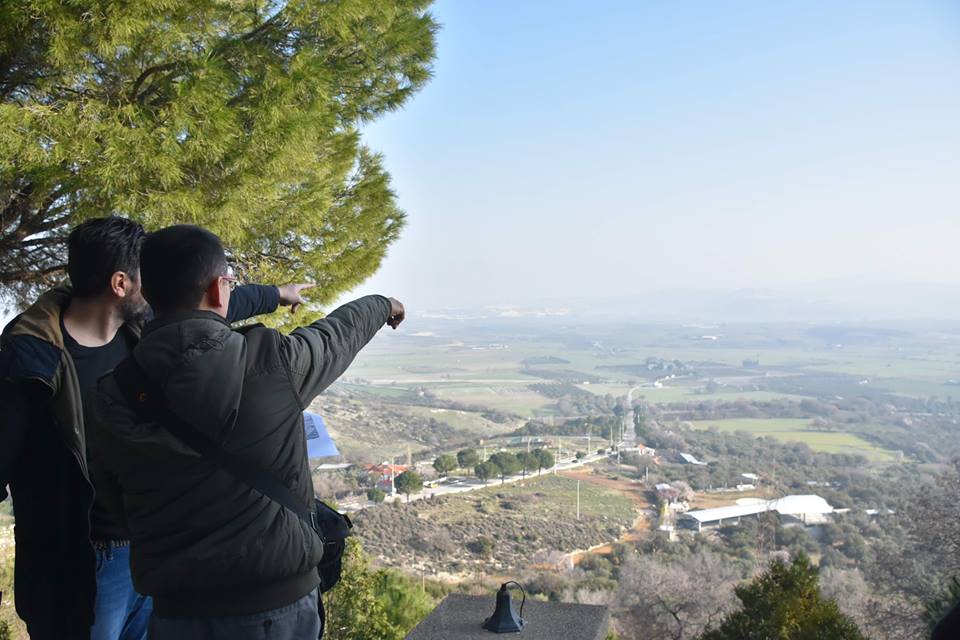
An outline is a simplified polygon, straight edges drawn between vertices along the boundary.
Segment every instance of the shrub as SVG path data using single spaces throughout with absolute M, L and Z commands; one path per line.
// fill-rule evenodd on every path
M 470 543 L 469 543 L 468 548 L 473 552 L 478 555 L 486 557 L 491 556 L 496 547 L 496 544 L 494 540 L 487 536 L 480 536 Z

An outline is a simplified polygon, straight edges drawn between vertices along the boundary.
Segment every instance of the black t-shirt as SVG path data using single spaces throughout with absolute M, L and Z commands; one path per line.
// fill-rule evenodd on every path
M 65 346 L 73 361 L 77 374 L 84 404 L 88 405 L 87 398 L 94 389 L 100 377 L 112 370 L 131 352 L 134 345 L 134 338 L 127 329 L 121 328 L 111 342 L 99 347 L 87 347 L 79 344 L 69 334 L 61 321 L 61 328 Z M 105 482 L 97 482 L 103 479 L 103 473 L 96 460 L 88 456 L 90 474 L 96 493 L 90 516 L 91 522 L 91 539 L 101 541 L 130 539 L 122 515 L 107 507 Z

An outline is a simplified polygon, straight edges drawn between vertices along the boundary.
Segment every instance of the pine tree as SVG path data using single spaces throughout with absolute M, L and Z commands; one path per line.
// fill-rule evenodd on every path
M 524 479 L 528 472 L 538 468 L 539 458 L 532 452 L 521 451 L 516 456 L 520 464 Z
M 473 449 L 462 449 L 456 455 L 458 464 L 461 468 L 468 469 L 473 467 L 480 462 L 480 457 L 477 451 Z
M 404 215 L 398 208 L 381 157 L 361 144 L 358 126 L 399 107 L 430 78 L 437 25 L 427 10 L 431 0 L 190 0 L 93 1 L 80 3 L 25 0 L 0 5 L 0 290 L 23 299 L 62 277 L 65 259 L 64 238 L 70 226 L 88 218 L 112 213 L 131 216 L 152 229 L 180 221 L 204 225 L 221 236 L 246 277 L 263 281 L 314 280 L 318 285 L 314 301 L 324 305 L 374 272 L 403 225 Z
M 501 483 L 505 483 L 505 478 L 518 472 L 521 470 L 521 465 L 515 454 L 508 452 L 497 452 L 490 456 L 489 462 L 495 466 L 501 478 Z
M 773 563 L 768 570 L 748 584 L 736 588 L 736 594 L 743 606 L 742 610 L 730 614 L 717 629 L 704 634 L 700 640 L 812 640 L 817 639 L 842 640 L 864 640 L 862 635 L 854 622 L 840 612 L 836 602 L 823 598 L 819 590 L 817 570 L 802 552 L 789 565 L 779 560 Z
M 422 478 L 415 472 L 411 470 L 407 470 L 397 476 L 394 482 L 397 491 L 406 495 L 408 502 L 410 493 L 416 493 L 423 489 L 423 485 Z
M 549 450 L 540 448 L 532 451 L 533 454 L 537 457 L 538 465 L 538 474 L 542 472 L 543 469 L 548 469 L 554 466 L 555 462 L 553 454 Z
M 474 475 L 486 485 L 489 479 L 498 473 L 499 470 L 497 466 L 491 462 L 485 461 L 486 462 L 481 462 L 475 465 L 474 470 Z
M 436 458 L 433 463 L 433 468 L 437 471 L 440 476 L 445 476 L 458 467 L 457 459 L 452 454 L 443 454 Z
M 439 603 L 443 596 L 437 591 L 443 591 L 444 587 L 438 588 L 393 570 L 382 569 L 377 571 L 377 598 L 383 606 L 391 623 L 406 634 L 430 614 Z
M 378 598 L 381 580 L 377 573 L 370 569 L 368 560 L 362 550 L 360 543 L 350 537 L 344 554 L 342 575 L 339 583 L 323 597 L 327 619 L 324 637 L 327 640 L 389 640 L 402 638 L 407 630 L 400 629 L 390 622 L 390 616 L 383 603 Z

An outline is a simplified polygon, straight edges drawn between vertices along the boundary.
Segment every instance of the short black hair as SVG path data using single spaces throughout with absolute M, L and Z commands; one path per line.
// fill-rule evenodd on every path
M 227 265 L 226 255 L 220 239 L 210 231 L 194 225 L 174 225 L 149 234 L 144 242 L 141 257 L 141 274 L 143 295 L 157 313 L 173 310 L 197 308 L 202 300 L 205 292 L 213 279 L 226 273 Z
M 146 234 L 142 225 L 129 219 L 117 216 L 90 219 L 76 226 L 67 237 L 68 259 L 67 269 L 73 288 L 73 295 L 82 298 L 92 297 L 99 294 L 108 287 L 113 274 L 119 271 L 135 277 L 139 267 L 141 248 Z

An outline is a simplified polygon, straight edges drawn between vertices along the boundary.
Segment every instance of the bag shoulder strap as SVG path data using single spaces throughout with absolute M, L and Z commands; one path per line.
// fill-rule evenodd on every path
M 204 457 L 231 475 L 294 513 L 308 524 L 322 538 L 315 511 L 303 504 L 292 492 L 272 474 L 245 461 L 223 449 L 218 443 L 198 430 L 194 425 L 178 416 L 165 405 L 161 390 L 151 382 L 145 371 L 131 354 L 114 369 L 114 378 L 135 411 L 142 416 L 151 418 Z

